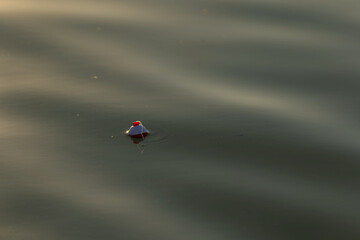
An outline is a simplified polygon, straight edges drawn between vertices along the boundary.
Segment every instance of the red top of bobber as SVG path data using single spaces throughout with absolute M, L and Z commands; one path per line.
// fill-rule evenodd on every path
M 133 121 L 133 126 L 138 126 L 139 125 L 139 121 L 135 121 L 134 123 Z

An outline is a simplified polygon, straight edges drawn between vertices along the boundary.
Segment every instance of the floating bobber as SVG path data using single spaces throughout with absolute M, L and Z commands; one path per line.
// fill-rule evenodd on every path
M 129 136 L 133 138 L 143 138 L 148 135 L 148 130 L 142 125 L 141 121 L 135 121 L 126 133 Z

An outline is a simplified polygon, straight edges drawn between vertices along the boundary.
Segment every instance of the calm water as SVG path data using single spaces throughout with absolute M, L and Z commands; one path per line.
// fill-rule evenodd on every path
M 59 1 L 33 0 L 0 0 L 0 238 L 8 240 L 113 240 L 283 240 L 311 239 L 342 240 L 360 239 L 360 43 L 359 1 L 201 0 L 101 0 L 63 0 Z M 152 133 L 143 141 L 135 145 L 124 133 L 134 120 L 141 120 Z

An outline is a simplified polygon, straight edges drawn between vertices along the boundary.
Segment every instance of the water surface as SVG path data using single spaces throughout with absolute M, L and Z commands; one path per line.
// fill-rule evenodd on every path
M 360 134 L 359 89 L 360 36 L 359 1 L 347 1 L 209 0 L 177 1 L 154 0 L 94 1 L 0 0 L 0 239 L 66 239 L 185 240 L 292 239 L 359 239 Z M 135 145 L 124 133 L 134 120 L 140 120 L 152 133 L 143 141 Z

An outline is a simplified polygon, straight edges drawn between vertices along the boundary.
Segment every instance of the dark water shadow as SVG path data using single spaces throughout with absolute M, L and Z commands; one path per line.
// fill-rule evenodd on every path
M 316 9 L 312 9 L 312 6 L 307 7 L 303 7 L 287 4 L 246 2 L 239 3 L 231 2 L 225 3 L 216 3 L 212 5 L 214 14 L 226 17 L 255 19 L 254 20 L 273 23 L 279 25 L 287 25 L 300 28 L 312 29 L 323 32 L 324 31 L 331 32 L 355 39 L 360 36 L 360 25 L 357 23 L 329 13 L 321 12 Z

